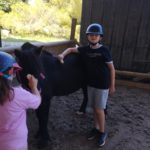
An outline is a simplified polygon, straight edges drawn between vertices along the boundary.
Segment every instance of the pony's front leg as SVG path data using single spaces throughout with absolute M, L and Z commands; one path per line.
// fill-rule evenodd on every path
M 37 108 L 36 113 L 39 123 L 39 129 L 36 136 L 37 137 L 39 141 L 38 142 L 38 147 L 43 147 L 47 145 L 49 140 L 50 140 L 50 137 L 48 131 L 48 121 L 49 115 L 50 101 L 51 97 L 47 95 L 42 95 L 42 102 L 38 109 Z

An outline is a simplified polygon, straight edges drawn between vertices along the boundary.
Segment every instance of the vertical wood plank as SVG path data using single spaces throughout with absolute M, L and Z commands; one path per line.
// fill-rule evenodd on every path
M 2 47 L 2 40 L 1 29 L 1 25 L 0 27 L 0 47 Z
M 70 36 L 70 40 L 75 40 L 75 33 L 76 29 L 77 19 L 76 18 L 72 18 L 71 31 Z
M 134 53 L 134 47 L 136 44 L 138 31 L 138 27 L 140 23 L 140 17 L 142 12 L 143 4 L 143 0 L 133 0 L 131 1 L 130 2 L 129 11 L 127 24 L 126 27 L 126 32 L 124 36 L 124 42 L 122 51 L 121 60 L 121 69 L 127 70 L 131 70 L 132 68 L 132 60 Z
M 149 7 L 150 5 L 150 1 L 144 0 L 143 1 L 143 10 L 141 18 L 140 26 L 139 31 L 137 42 L 134 52 L 132 68 L 133 71 L 135 71 L 148 72 L 150 69 L 150 63 L 147 63 L 147 61 L 150 61 L 150 33 L 149 35 L 150 31 L 150 11 Z
M 109 0 L 105 0 L 103 3 L 103 13 L 101 21 L 102 19 L 102 23 L 104 31 L 104 37 L 103 42 L 106 44 L 104 45 L 108 45 L 109 46 L 111 42 L 113 28 L 114 26 L 114 14 L 116 2 L 116 0 L 111 1 Z
M 104 1 L 106 0 L 93 0 L 92 4 L 91 19 L 91 23 L 98 23 L 102 24 L 103 17 Z
M 120 69 L 121 63 L 122 50 L 124 45 L 124 38 L 126 31 L 126 27 L 128 19 L 128 11 L 130 4 L 130 0 L 123 1 L 121 0 L 116 0 L 116 4 L 114 10 L 115 8 L 114 15 L 113 24 L 113 29 L 111 37 L 111 41 L 110 45 L 113 55 L 114 64 L 117 69 Z
M 85 36 L 86 29 L 91 22 L 91 18 L 92 4 L 92 0 L 83 0 L 82 3 L 82 11 L 81 22 L 81 26 L 80 39 L 80 43 L 83 44 L 87 44 L 86 35 Z

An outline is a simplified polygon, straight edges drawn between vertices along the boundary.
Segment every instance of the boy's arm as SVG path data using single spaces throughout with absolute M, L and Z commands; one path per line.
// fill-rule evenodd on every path
M 78 49 L 75 47 L 71 48 L 69 48 L 64 51 L 60 54 L 58 56 L 59 61 L 62 63 L 64 63 L 64 57 L 69 54 L 72 53 L 78 53 Z
M 115 91 L 115 69 L 113 63 L 107 63 L 108 67 L 110 71 L 110 86 L 109 91 L 110 89 L 110 94 L 113 94 Z

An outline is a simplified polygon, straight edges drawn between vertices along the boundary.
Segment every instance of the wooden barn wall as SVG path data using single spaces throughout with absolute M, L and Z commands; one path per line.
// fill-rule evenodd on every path
M 81 27 L 80 44 L 86 44 L 87 42 L 85 32 L 88 25 L 92 23 L 99 23 L 103 26 L 104 34 L 103 43 L 109 47 L 112 52 L 114 62 L 116 69 L 125 70 L 135 71 L 140 72 L 150 72 L 150 8 L 150 0 L 83 0 L 82 10 Z

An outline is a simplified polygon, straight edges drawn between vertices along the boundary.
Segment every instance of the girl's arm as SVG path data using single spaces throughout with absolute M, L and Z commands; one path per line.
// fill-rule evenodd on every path
M 29 74 L 28 73 L 27 78 L 29 82 L 28 84 L 30 88 L 32 93 L 38 96 L 40 96 L 40 93 L 37 87 L 38 81 L 33 75 Z
M 75 47 L 71 48 L 69 48 L 64 51 L 60 54 L 58 56 L 59 61 L 62 63 L 64 63 L 64 57 L 69 54 L 72 53 L 78 53 L 78 49 Z
M 107 63 L 108 67 L 110 71 L 110 86 L 109 90 L 110 94 L 113 94 L 115 91 L 115 69 L 113 63 Z

